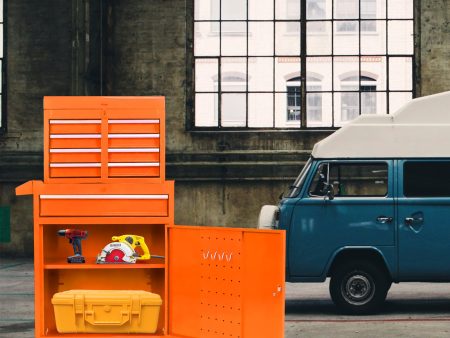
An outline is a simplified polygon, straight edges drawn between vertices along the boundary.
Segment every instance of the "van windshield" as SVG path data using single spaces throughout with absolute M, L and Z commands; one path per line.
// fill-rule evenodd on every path
M 296 197 L 299 193 L 304 183 L 307 172 L 308 172 L 311 165 L 311 159 L 310 157 L 304 166 L 296 180 L 294 181 L 293 185 L 290 186 L 288 191 L 285 197 L 290 198 Z

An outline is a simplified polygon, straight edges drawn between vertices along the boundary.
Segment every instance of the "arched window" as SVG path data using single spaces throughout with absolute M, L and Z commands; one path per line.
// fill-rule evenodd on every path
M 341 121 L 348 121 L 352 120 L 361 114 L 376 114 L 377 108 L 376 93 L 377 87 L 377 83 L 376 79 L 368 76 L 350 76 L 342 79 L 341 89 L 349 91 L 354 90 L 359 92 L 346 92 L 341 94 Z M 361 105 L 359 104 L 361 97 Z

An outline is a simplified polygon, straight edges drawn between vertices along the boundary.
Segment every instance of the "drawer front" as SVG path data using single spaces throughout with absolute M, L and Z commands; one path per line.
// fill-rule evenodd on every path
M 139 216 L 156 217 L 164 217 L 168 216 L 169 208 L 169 199 L 167 194 L 135 195 L 115 195 L 40 195 L 40 216 L 43 217 L 83 217 L 88 216 L 111 217 Z

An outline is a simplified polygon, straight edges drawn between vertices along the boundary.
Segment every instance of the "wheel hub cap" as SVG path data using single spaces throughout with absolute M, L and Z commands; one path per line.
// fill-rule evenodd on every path
M 367 277 L 363 275 L 352 275 L 347 281 L 344 286 L 345 290 L 344 291 L 344 296 L 348 302 L 357 305 L 362 305 L 368 302 L 373 297 L 373 293 L 374 289 L 371 283 Z

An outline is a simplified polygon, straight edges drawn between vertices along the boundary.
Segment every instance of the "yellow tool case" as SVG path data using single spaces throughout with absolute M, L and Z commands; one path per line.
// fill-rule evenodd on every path
M 144 291 L 136 290 L 71 290 L 54 294 L 52 301 L 54 308 L 57 330 L 60 333 L 156 333 L 160 308 L 162 301 L 160 296 L 156 294 Z

